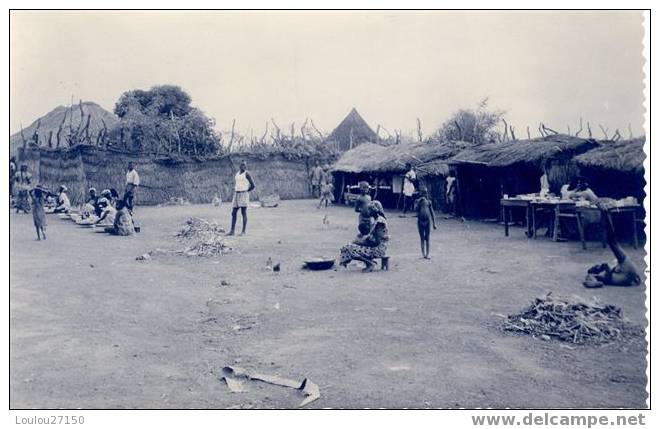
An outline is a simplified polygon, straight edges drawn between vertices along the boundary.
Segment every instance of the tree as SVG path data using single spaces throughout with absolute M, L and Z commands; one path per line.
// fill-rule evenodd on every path
M 214 121 L 206 116 L 202 111 L 191 106 L 191 97 L 178 86 L 164 85 L 153 87 L 149 90 L 136 90 L 128 91 L 121 95 L 113 110 L 120 120 L 111 131 L 111 140 L 123 147 L 132 150 L 159 153 L 163 152 L 196 155 L 217 154 L 219 147 L 219 140 L 213 130 Z
M 476 109 L 461 109 L 456 112 L 447 120 L 442 125 L 434 134 L 431 139 L 437 141 L 463 141 L 475 144 L 481 144 L 500 140 L 500 136 L 496 129 L 497 126 L 501 121 L 505 112 L 501 110 L 487 110 L 488 99 L 486 98 L 479 103 Z

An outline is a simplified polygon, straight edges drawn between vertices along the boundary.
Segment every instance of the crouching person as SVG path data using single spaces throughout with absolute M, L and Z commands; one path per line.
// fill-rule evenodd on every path
M 128 208 L 124 200 L 118 200 L 116 206 L 117 213 L 115 214 L 113 226 L 105 228 L 105 231 L 113 235 L 125 236 L 129 236 L 135 233 L 132 217 Z
M 610 263 L 597 264 L 589 269 L 588 273 L 583 285 L 588 288 L 598 288 L 605 285 L 616 286 L 638 286 L 641 282 L 641 278 L 639 274 L 639 270 L 626 254 L 616 240 L 614 228 L 605 204 L 596 203 L 601 210 L 601 215 L 605 221 L 607 242 L 616 259 Z

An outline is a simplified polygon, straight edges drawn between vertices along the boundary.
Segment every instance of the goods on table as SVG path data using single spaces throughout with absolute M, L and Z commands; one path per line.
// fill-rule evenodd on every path
M 610 342 L 626 337 L 643 335 L 643 331 L 640 327 L 629 322 L 624 319 L 620 308 L 612 305 L 601 305 L 596 302 L 589 303 L 576 295 L 572 299 L 554 298 L 549 293 L 547 296 L 536 298 L 532 304 L 520 313 L 508 316 L 502 326 L 504 330 L 540 337 L 544 339 L 551 339 L 580 344 L 590 343 L 599 344 Z

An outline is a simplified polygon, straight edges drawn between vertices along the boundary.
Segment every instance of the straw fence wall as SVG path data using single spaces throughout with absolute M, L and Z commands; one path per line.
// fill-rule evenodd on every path
M 164 203 L 173 198 L 183 198 L 193 203 L 209 203 L 216 193 L 225 201 L 232 200 L 234 176 L 241 160 L 245 160 L 257 187 L 251 194 L 251 199 L 258 200 L 260 196 L 279 194 L 282 199 L 310 198 L 309 173 L 313 160 L 303 158 L 293 159 L 282 154 L 273 153 L 266 156 L 247 154 L 230 155 L 208 160 L 182 159 L 155 159 L 147 155 L 100 149 L 88 146 L 79 146 L 67 150 L 37 149 L 19 150 L 20 163 L 26 163 L 36 182 L 54 191 L 61 183 L 69 187 L 69 196 L 74 204 L 83 200 L 89 187 L 94 187 L 99 191 L 105 188 L 116 188 L 121 195 L 124 187 L 126 168 L 129 161 L 133 162 L 140 176 L 141 184 L 138 194 L 138 204 L 150 205 Z

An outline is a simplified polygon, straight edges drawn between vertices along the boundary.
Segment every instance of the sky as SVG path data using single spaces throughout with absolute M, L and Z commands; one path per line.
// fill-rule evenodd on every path
M 530 125 L 533 137 L 540 121 L 558 131 L 577 130 L 580 118 L 590 122 L 595 134 L 599 134 L 599 123 L 611 133 L 618 127 L 626 138 L 629 123 L 635 136 L 643 133 L 642 13 L 617 11 L 473 12 L 424 11 L 324 12 L 265 12 L 189 11 L 153 12 L 12 11 L 10 17 L 10 129 L 12 134 L 59 105 L 68 105 L 72 100 L 94 101 L 110 111 L 122 92 L 162 84 L 177 84 L 190 94 L 194 105 L 216 120 L 218 129 L 229 129 L 234 118 L 237 129 L 246 134 L 260 135 L 272 117 L 282 129 L 289 129 L 293 121 L 298 128 L 309 116 L 322 131 L 329 133 L 354 106 L 374 129 L 380 124 L 393 134 L 395 128 L 411 134 L 419 117 L 424 135 L 432 133 L 457 109 L 475 107 L 480 100 L 488 96 L 490 108 L 505 110 L 507 121 L 513 125 L 519 138 Z

